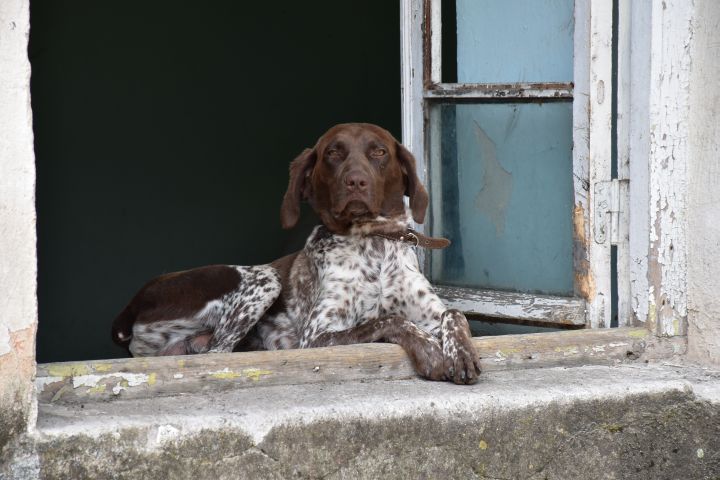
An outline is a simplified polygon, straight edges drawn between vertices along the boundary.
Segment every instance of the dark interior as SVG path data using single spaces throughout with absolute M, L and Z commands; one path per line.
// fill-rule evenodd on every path
M 147 280 L 160 274 L 214 263 L 263 264 L 300 247 L 315 219 L 307 213 L 293 232 L 280 230 L 279 206 L 287 181 L 287 164 L 332 124 L 351 121 L 375 122 L 400 137 L 400 98 L 399 9 L 397 3 L 380 0 L 289 2 L 178 1 L 120 2 L 33 0 L 31 7 L 32 102 L 36 148 L 39 275 L 39 326 L 37 352 L 38 362 L 125 357 L 126 353 L 109 339 L 112 319 Z

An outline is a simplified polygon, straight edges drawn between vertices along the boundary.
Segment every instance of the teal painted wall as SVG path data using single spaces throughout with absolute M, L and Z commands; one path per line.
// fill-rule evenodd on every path
M 119 2 L 35 0 L 31 3 L 32 102 L 36 140 L 39 274 L 38 362 L 125 356 L 110 340 L 110 323 L 142 284 L 158 274 L 214 263 L 254 264 L 267 262 L 300 247 L 314 219 L 306 214 L 297 230 L 286 232 L 279 228 L 278 209 L 286 185 L 288 162 L 334 123 L 349 121 L 376 122 L 400 136 L 399 9 L 397 3 L 378 0 L 291 2 L 179 2 L 173 1 Z

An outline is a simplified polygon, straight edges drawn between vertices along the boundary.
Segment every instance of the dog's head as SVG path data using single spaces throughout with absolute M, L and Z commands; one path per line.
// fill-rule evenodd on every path
M 379 216 L 391 217 L 404 214 L 403 196 L 407 195 L 414 220 L 418 223 L 423 223 L 428 203 L 428 194 L 417 176 L 415 160 L 411 153 L 387 131 L 375 125 L 360 123 L 336 125 L 319 138 L 314 148 L 305 150 L 291 163 L 289 185 L 281 206 L 281 220 L 283 228 L 292 228 L 298 221 L 301 201 L 307 200 L 329 230 L 338 233 L 345 233 L 354 222 L 374 219 Z

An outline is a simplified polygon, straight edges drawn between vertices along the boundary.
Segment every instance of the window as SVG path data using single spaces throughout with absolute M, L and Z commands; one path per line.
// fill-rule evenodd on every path
M 611 182 L 613 3 L 587 0 L 520 0 L 508 3 L 485 0 L 403 0 L 403 140 L 419 158 L 432 197 L 430 221 L 422 227 L 427 233 L 449 237 L 454 243 L 445 251 L 429 253 L 423 261 L 426 273 L 449 305 L 471 313 L 505 319 L 556 325 L 611 327 L 613 285 L 611 271 L 612 244 L 617 244 L 617 182 Z

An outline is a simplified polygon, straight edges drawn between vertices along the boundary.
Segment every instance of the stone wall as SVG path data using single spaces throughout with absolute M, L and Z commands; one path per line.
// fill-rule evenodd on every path
M 690 155 L 688 161 L 688 293 L 688 354 L 693 360 L 720 365 L 720 243 L 720 191 L 719 185 L 720 173 L 720 45 L 717 40 L 720 29 L 720 4 L 715 0 L 695 0 L 695 8 L 690 89 Z
M 34 423 L 32 416 L 32 385 L 35 369 L 35 338 L 37 319 L 36 280 L 35 175 L 32 123 L 32 114 L 30 104 L 30 66 L 27 54 L 29 30 L 29 0 L 3 0 L 0 4 L 0 451 L 15 436 Z

